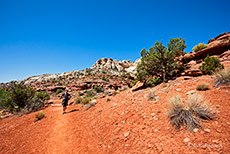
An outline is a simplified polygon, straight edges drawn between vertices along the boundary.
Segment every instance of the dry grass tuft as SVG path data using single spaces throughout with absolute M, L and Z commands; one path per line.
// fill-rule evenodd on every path
M 214 114 L 213 109 L 209 106 L 207 102 L 204 102 L 202 105 L 201 103 L 203 99 L 201 95 L 196 94 L 192 94 L 194 95 L 189 96 L 188 103 L 189 110 L 196 116 L 202 119 L 208 120 L 212 120 L 214 118 Z
M 36 120 L 40 120 L 45 117 L 45 112 L 41 111 L 40 111 L 36 114 L 35 115 Z
M 172 126 L 173 126 L 177 129 L 180 129 L 183 125 L 186 129 L 187 130 L 191 131 L 195 128 L 201 127 L 200 126 L 200 122 L 199 118 L 210 120 L 214 118 L 214 113 L 213 113 L 211 108 L 206 104 L 208 103 L 201 104 L 202 98 L 202 96 L 200 95 L 193 95 L 189 96 L 188 105 L 189 106 L 184 106 L 182 101 L 182 97 L 178 95 L 179 96 L 173 96 L 173 97 L 169 99 L 169 104 L 168 117 L 170 118 L 170 122 Z
M 217 80 L 213 83 L 217 86 L 219 86 L 225 84 L 230 84 L 230 69 L 224 69 L 226 70 L 221 70 L 217 72 L 215 72 L 215 73 Z
M 210 88 L 210 84 L 205 82 L 200 82 L 202 83 L 198 83 L 196 87 L 197 90 L 202 91 L 209 90 Z
M 156 94 L 155 96 L 156 89 L 154 89 L 150 91 L 147 96 L 148 101 L 149 101 L 155 98 Z

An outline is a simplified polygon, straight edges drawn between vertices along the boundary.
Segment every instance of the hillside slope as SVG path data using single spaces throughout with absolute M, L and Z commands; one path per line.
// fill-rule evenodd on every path
M 197 83 L 203 81 L 207 82 L 211 84 L 215 80 L 210 76 L 195 77 L 197 78 L 186 77 L 182 77 L 168 83 L 167 86 L 159 85 L 155 87 L 156 91 L 157 101 L 152 100 L 148 101 L 147 94 L 154 88 L 149 88 L 133 92 L 129 89 L 120 93 L 115 96 L 108 96 L 97 100 L 96 106 L 86 111 L 80 105 L 70 106 L 68 109 L 69 113 L 62 115 L 62 111 L 61 107 L 49 107 L 44 110 L 47 117 L 34 123 L 35 118 L 33 113 L 19 117 L 15 117 L 4 119 L 0 121 L 0 153 L 8 154 L 15 153 L 45 153 L 49 154 L 54 153 L 101 153 L 166 153 L 230 153 L 230 119 L 230 97 L 229 93 L 230 87 L 223 87 L 217 88 L 211 87 L 211 89 L 206 91 L 195 91 Z M 185 100 L 187 98 L 187 94 L 193 92 L 204 95 L 204 100 L 208 101 L 215 111 L 217 116 L 213 121 L 202 121 L 202 128 L 199 128 L 197 132 L 190 132 L 186 131 L 182 128 L 180 131 L 176 131 L 170 124 L 167 115 L 167 104 L 169 98 L 180 93 Z

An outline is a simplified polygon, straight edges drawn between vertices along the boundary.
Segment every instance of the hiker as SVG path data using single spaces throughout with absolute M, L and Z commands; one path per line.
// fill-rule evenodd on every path
M 62 102 L 63 110 L 63 114 L 67 113 L 65 111 L 67 107 L 68 103 L 68 101 L 71 97 L 70 94 L 69 94 L 67 89 L 66 88 L 65 93 L 62 94 L 63 99 Z

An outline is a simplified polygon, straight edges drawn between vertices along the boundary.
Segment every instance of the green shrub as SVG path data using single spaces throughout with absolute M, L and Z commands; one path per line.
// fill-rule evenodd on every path
M 149 78 L 146 83 L 148 83 L 146 84 L 150 87 L 153 87 L 160 83 L 161 81 L 162 80 L 158 77 L 154 77 L 156 78 Z
M 89 91 L 86 91 L 86 97 L 92 97 L 96 96 L 97 93 L 96 92 L 94 89 L 90 89 Z
M 80 104 L 82 102 L 83 98 L 81 97 L 77 97 L 75 101 L 75 104 Z
M 35 114 L 35 116 L 36 120 L 40 120 L 45 117 L 45 112 L 41 111 L 39 111 L 39 112 Z
M 89 103 L 91 100 L 91 98 L 89 97 L 85 97 L 81 100 L 81 104 L 85 104 L 84 105 Z
M 44 103 L 45 100 L 49 100 L 50 98 L 50 97 L 47 93 L 46 91 L 43 91 L 35 93 L 34 98 L 35 99 L 41 99 Z
M 57 89 L 56 94 L 57 95 L 63 92 L 65 90 L 61 89 Z
M 4 92 L 4 98 L 3 96 L 0 100 L 0 108 L 5 110 L 3 111 L 12 113 L 17 112 L 21 112 L 23 109 L 23 113 L 27 113 L 39 110 L 40 109 L 44 106 L 44 101 L 49 99 L 49 95 L 45 92 L 44 91 L 35 93 L 35 89 L 34 91 L 33 89 L 21 84 L 14 84 L 7 88 L 8 92 Z
M 110 93 L 107 91 L 103 94 L 108 95 Z
M 196 85 L 196 89 L 200 91 L 204 91 L 209 89 L 210 88 L 210 84 L 209 83 L 201 82 L 203 83 L 199 83 Z
M 203 49 L 208 47 L 208 45 L 203 43 L 199 43 L 199 44 L 193 47 L 192 50 L 195 52 L 197 52 Z
M 103 81 L 105 81 L 109 82 L 109 79 L 106 79 L 104 75 L 102 78 Z
M 135 86 L 138 81 L 139 80 L 135 80 L 134 82 L 133 80 L 132 87 Z
M 97 93 L 104 92 L 104 88 L 100 86 L 95 85 L 94 89 L 95 89 Z
M 0 105 L 7 111 L 12 113 L 16 111 L 17 112 L 19 111 L 26 106 L 30 104 L 32 99 L 33 99 L 35 92 L 32 88 L 27 88 L 26 86 L 19 84 L 18 84 L 13 87 L 11 87 L 11 90 L 6 93 L 6 97 L 2 100 L 1 101 Z
M 215 73 L 217 80 L 213 83 L 217 86 L 225 84 L 230 84 L 230 69 L 226 69 L 228 70 L 222 70 L 215 72 Z
M 216 71 L 222 70 L 224 67 L 221 63 L 220 65 L 220 61 L 219 59 L 215 57 L 211 57 L 208 55 L 205 59 L 201 66 L 198 68 L 205 74 L 211 74 L 215 72 Z

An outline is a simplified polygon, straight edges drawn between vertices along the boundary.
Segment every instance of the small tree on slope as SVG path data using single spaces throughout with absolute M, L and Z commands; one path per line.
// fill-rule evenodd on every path
M 138 80 L 147 80 L 152 77 L 154 76 L 164 82 L 171 76 L 179 69 L 179 65 L 178 64 L 175 60 L 175 58 L 185 53 L 182 51 L 186 48 L 185 41 L 184 39 L 180 38 L 171 38 L 167 48 L 161 43 L 163 42 L 156 42 L 154 47 L 150 47 L 149 51 L 146 51 L 144 48 L 141 52 L 141 56 L 142 56 L 141 62 L 137 67 L 137 73 L 136 75 Z

